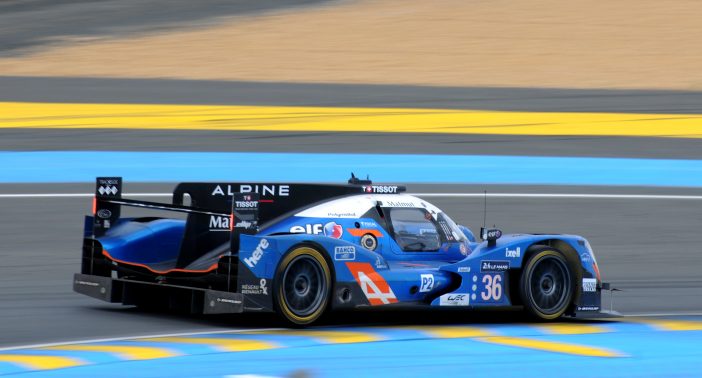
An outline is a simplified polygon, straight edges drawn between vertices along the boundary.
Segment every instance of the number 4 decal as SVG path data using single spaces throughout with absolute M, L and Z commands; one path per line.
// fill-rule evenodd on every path
M 490 275 L 488 274 L 483 276 L 482 282 L 484 285 L 484 290 L 480 293 L 482 300 L 487 301 L 493 300 L 494 301 L 500 301 L 502 296 L 502 276 L 497 274 L 495 275 Z
M 370 304 L 374 306 L 393 303 L 399 302 L 398 301 L 389 285 L 381 275 L 377 273 L 369 263 L 357 263 L 347 262 L 346 264 L 368 300 Z

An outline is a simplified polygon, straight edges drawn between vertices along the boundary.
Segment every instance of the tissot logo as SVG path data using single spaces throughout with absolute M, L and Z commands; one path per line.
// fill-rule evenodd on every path
M 238 188 L 231 185 L 217 185 L 214 189 L 211 195 L 214 196 L 220 195 L 221 196 L 232 196 L 235 192 L 246 193 L 258 193 L 263 197 L 271 197 L 280 196 L 285 197 L 290 195 L 290 185 L 285 184 L 273 184 L 257 185 L 243 184 L 238 186 Z
M 364 186 L 362 187 L 362 191 L 366 193 L 392 194 L 398 193 L 398 186 L 375 185 L 371 186 Z
M 236 208 L 256 208 L 258 205 L 258 201 L 235 201 L 235 204 Z

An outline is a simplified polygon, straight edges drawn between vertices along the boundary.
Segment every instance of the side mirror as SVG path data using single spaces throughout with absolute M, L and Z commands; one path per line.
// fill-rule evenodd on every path
M 502 231 L 498 229 L 482 228 L 481 227 L 480 233 L 481 235 L 481 239 L 488 242 L 488 246 L 491 247 L 496 245 L 496 240 L 499 239 L 502 235 Z

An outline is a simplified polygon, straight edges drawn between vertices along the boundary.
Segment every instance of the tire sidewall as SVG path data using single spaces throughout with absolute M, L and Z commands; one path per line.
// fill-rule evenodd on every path
M 567 261 L 561 252 L 552 248 L 546 248 L 537 251 L 529 258 L 523 270 L 520 281 L 520 291 L 523 303 L 528 312 L 537 317 L 544 320 L 551 320 L 556 319 L 562 316 L 571 304 L 576 286 L 573 277 L 573 273 Z M 553 257 L 559 260 L 563 265 L 568 273 L 569 285 L 566 299 L 561 309 L 552 314 L 547 314 L 539 310 L 534 302 L 530 288 L 530 283 L 534 269 L 541 260 L 546 257 Z
M 332 287 L 332 277 L 330 265 L 322 253 L 315 247 L 308 245 L 298 245 L 291 248 L 289 252 L 285 254 L 278 265 L 275 276 L 274 302 L 278 313 L 286 320 L 294 325 L 301 326 L 311 324 L 320 318 L 325 312 L 330 302 Z M 302 256 L 309 256 L 319 265 L 323 273 L 323 278 L 325 281 L 326 292 L 318 308 L 312 313 L 306 316 L 301 316 L 297 315 L 287 306 L 283 292 L 283 275 L 286 269 L 296 258 Z

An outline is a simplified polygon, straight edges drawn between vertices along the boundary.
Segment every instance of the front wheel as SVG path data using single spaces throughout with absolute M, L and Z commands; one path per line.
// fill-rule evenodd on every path
M 571 302 L 575 286 L 573 280 L 573 276 L 563 255 L 557 250 L 546 248 L 535 252 L 526 263 L 521 278 L 520 289 L 523 302 L 528 312 L 541 319 L 550 320 L 560 317 L 567 309 Z
M 283 258 L 277 270 L 276 279 L 275 301 L 281 315 L 288 321 L 296 325 L 309 325 L 321 317 L 328 305 L 332 285 L 329 265 L 321 252 L 314 248 L 307 246 L 299 246 L 294 249 Z

